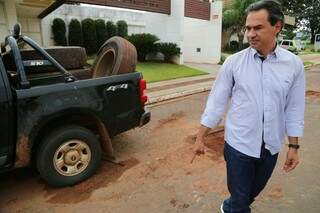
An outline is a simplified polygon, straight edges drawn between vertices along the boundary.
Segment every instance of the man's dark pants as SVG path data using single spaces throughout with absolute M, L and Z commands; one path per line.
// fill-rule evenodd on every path
M 249 206 L 253 202 L 255 197 L 262 191 L 271 175 L 273 171 L 277 161 L 278 154 L 272 155 L 269 150 L 265 149 L 264 142 L 261 150 L 261 154 L 260 158 L 255 158 L 244 154 L 238 151 L 225 142 L 224 155 L 227 167 L 227 181 L 228 189 L 231 195 L 229 198 L 224 201 L 223 205 L 223 209 L 225 213 L 250 213 L 251 211 Z

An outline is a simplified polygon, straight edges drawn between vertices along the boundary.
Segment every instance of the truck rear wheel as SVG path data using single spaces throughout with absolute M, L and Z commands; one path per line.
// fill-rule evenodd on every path
M 55 130 L 47 137 L 43 140 L 38 150 L 37 157 L 37 167 L 41 177 L 47 181 L 50 185 L 57 186 L 66 186 L 73 185 L 90 177 L 97 169 L 101 160 L 101 149 L 100 144 L 96 136 L 92 132 L 85 128 L 78 126 L 65 126 Z

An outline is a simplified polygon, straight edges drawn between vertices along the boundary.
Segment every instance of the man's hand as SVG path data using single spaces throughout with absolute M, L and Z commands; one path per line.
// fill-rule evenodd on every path
M 298 150 L 293 148 L 289 148 L 288 153 L 287 151 L 287 156 L 286 161 L 283 168 L 284 171 L 289 172 L 293 170 L 298 165 L 299 161 L 299 159 Z
M 194 160 L 197 155 L 205 154 L 205 145 L 202 138 L 201 140 L 198 136 L 197 138 L 193 148 L 193 155 L 191 159 L 190 163 L 193 163 Z
M 202 139 L 197 138 L 195 143 L 194 145 L 193 152 L 196 156 L 197 155 L 205 154 L 205 145 Z
M 204 139 L 205 137 L 208 133 L 210 129 L 211 128 L 206 127 L 202 125 L 201 125 L 198 133 L 196 139 L 196 141 L 193 148 L 193 155 L 191 160 L 190 163 L 192 163 L 196 156 L 199 155 L 205 154 L 205 148 Z

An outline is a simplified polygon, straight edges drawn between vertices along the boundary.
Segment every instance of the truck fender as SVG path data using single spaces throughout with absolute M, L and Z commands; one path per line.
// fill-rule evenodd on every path
M 15 161 L 14 166 L 16 168 L 24 167 L 30 164 L 32 155 L 37 147 L 40 143 L 40 140 L 46 135 L 39 135 L 44 132 L 47 133 L 49 128 L 48 127 L 50 123 L 54 123 L 55 121 L 59 120 L 60 116 L 55 118 L 48 121 L 43 125 L 32 130 L 29 135 L 27 134 L 19 134 L 16 145 Z M 94 116 L 86 115 L 82 115 L 85 117 L 90 119 L 93 125 L 93 128 L 96 128 L 96 131 L 99 137 L 100 144 L 105 156 L 109 158 L 114 158 L 113 154 L 114 154 L 112 145 L 109 133 L 104 123 Z M 57 126 L 64 124 L 57 124 Z

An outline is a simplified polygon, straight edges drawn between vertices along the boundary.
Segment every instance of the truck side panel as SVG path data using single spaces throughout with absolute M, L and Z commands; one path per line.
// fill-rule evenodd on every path
M 21 90 L 17 90 L 17 100 L 18 138 L 16 148 L 16 158 L 15 167 L 21 167 L 27 165 L 30 159 L 32 144 L 40 142 L 28 137 L 35 135 L 35 129 L 41 130 L 41 125 L 50 117 L 60 114 L 61 118 L 65 120 L 66 124 L 71 119 L 70 114 L 78 112 L 92 114 L 101 120 L 107 128 L 110 135 L 114 135 L 132 128 L 138 126 L 140 117 L 144 110 L 141 105 L 139 99 L 139 89 L 138 84 L 141 74 L 137 73 L 128 74 L 97 79 L 83 80 L 70 83 L 64 83 L 46 86 L 42 86 Z

